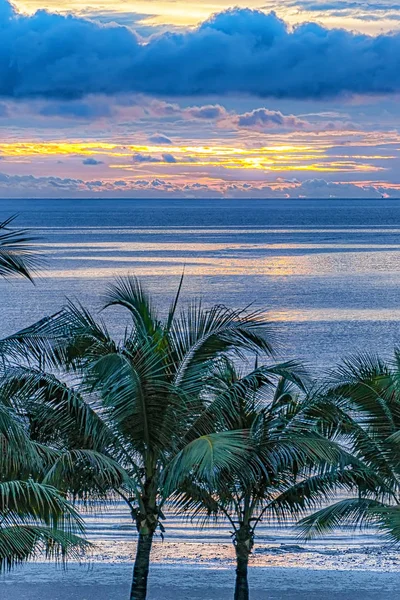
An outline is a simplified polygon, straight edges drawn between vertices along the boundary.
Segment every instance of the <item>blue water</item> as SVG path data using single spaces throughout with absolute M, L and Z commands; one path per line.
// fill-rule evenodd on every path
M 202 295 L 205 303 L 221 302 L 234 307 L 241 307 L 251 302 L 278 326 L 282 357 L 298 357 L 314 367 L 331 365 L 341 357 L 361 350 L 389 354 L 400 341 L 400 200 L 304 200 L 291 200 L 0 200 L 0 217 L 18 213 L 18 225 L 29 228 L 40 238 L 36 243 L 46 257 L 47 265 L 34 287 L 24 282 L 1 283 L 2 311 L 0 335 L 6 335 L 61 307 L 67 297 L 76 298 L 95 311 L 101 304 L 101 296 L 107 285 L 115 276 L 130 273 L 140 276 L 154 293 L 162 309 L 176 288 L 180 274 L 185 267 L 184 299 Z M 112 313 L 109 317 L 111 326 L 117 334 L 124 329 L 124 315 Z
M 162 311 L 167 307 L 185 267 L 184 300 L 201 295 L 206 304 L 221 302 L 234 307 L 243 307 L 251 302 L 274 322 L 279 331 L 282 358 L 298 357 L 316 369 L 332 365 L 341 357 L 359 351 L 379 352 L 389 356 L 395 345 L 400 345 L 400 200 L 267 200 L 263 201 L 205 200 L 131 200 L 0 201 L 0 219 L 19 212 L 18 225 L 30 228 L 46 258 L 47 266 L 34 286 L 22 281 L 0 282 L 2 313 L 0 335 L 6 335 L 60 308 L 67 297 L 78 299 L 95 311 L 100 307 L 102 294 L 115 276 L 130 273 L 140 276 L 154 293 Z M 99 519 L 89 518 L 89 534 L 92 539 L 109 541 L 118 557 L 131 550 L 130 544 L 134 531 L 128 513 L 123 507 L 117 506 Z M 167 540 L 230 541 L 227 527 L 200 532 L 174 519 L 168 521 Z M 381 540 L 371 531 L 355 537 L 351 532 L 342 530 L 310 547 L 331 546 L 338 549 L 356 544 L 372 546 Z M 294 531 L 277 529 L 275 522 L 260 527 L 258 544 L 294 543 Z M 110 328 L 118 335 L 123 332 L 126 321 L 124 312 L 109 312 Z M 120 545 L 128 541 L 128 550 Z

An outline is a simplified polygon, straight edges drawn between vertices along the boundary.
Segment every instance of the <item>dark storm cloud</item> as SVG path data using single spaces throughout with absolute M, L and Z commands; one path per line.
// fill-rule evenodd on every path
M 0 0 L 0 96 L 12 98 L 46 97 L 61 100 L 78 99 L 88 94 L 121 94 L 134 92 L 183 96 L 242 93 L 263 97 L 310 98 L 334 97 L 343 94 L 373 94 L 396 93 L 400 91 L 400 32 L 373 37 L 344 30 L 329 30 L 312 22 L 291 29 L 275 15 L 247 9 L 233 9 L 216 15 L 194 30 L 181 33 L 168 33 L 153 37 L 143 45 L 131 30 L 120 26 L 106 26 L 69 15 L 65 16 L 39 11 L 31 17 L 16 13 L 5 0 Z

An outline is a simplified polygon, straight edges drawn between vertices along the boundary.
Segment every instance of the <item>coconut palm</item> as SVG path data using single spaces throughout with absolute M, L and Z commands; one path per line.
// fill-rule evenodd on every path
M 215 381 L 214 375 L 228 355 L 243 358 L 246 352 L 271 354 L 271 329 L 261 318 L 260 314 L 245 310 L 235 311 L 220 305 L 205 309 L 197 301 L 178 312 L 178 303 L 182 282 L 166 316 L 161 319 L 151 297 L 134 277 L 119 280 L 108 289 L 105 305 L 127 309 L 131 321 L 122 340 L 114 341 L 103 322 L 97 320 L 81 306 L 70 304 L 59 313 L 4 341 L 2 347 L 14 356 L 21 353 L 31 364 L 25 368 L 18 366 L 7 371 L 8 384 L 18 389 L 18 397 L 26 401 L 33 427 L 69 442 L 71 451 L 78 447 L 92 450 L 117 461 L 130 476 L 129 486 L 117 486 L 114 490 L 128 505 L 138 532 L 138 539 L 131 593 L 131 600 L 146 598 L 150 554 L 154 535 L 157 529 L 163 530 L 163 508 L 167 495 L 189 474 L 209 481 L 232 468 L 242 468 L 250 450 L 247 432 L 241 430 L 219 431 L 209 428 L 208 409 L 211 382 Z M 198 436 L 187 436 L 194 422 L 200 422 L 203 414 L 204 430 L 198 429 Z M 65 374 L 77 382 L 75 386 L 65 384 Z
M 82 531 L 83 527 L 82 522 L 78 514 L 56 488 L 38 482 L 33 479 L 33 474 L 42 470 L 44 450 L 31 443 L 18 417 L 4 402 L 4 390 L 1 390 L 0 401 L 0 571 L 26 560 L 45 550 L 47 556 L 64 557 L 85 547 L 85 541 L 74 534 L 75 530 Z M 32 239 L 27 231 L 9 228 L 14 216 L 0 223 L 0 276 L 6 278 L 10 276 L 22 276 L 32 281 L 32 274 L 40 263 L 38 253 L 32 246 Z
M 48 448 L 34 443 L 30 440 L 23 423 L 6 401 L 5 392 L 1 388 L 0 397 L 0 570 L 8 569 L 45 551 L 47 557 L 64 559 L 85 549 L 87 545 L 84 539 L 76 535 L 83 533 L 83 523 L 78 513 L 66 499 L 64 495 L 53 486 L 43 482 L 43 473 L 53 457 Z
M 361 474 L 357 475 L 352 457 L 336 443 L 330 440 L 320 431 L 319 422 L 323 409 L 318 398 L 306 393 L 306 379 L 303 369 L 295 363 L 259 367 L 249 374 L 240 376 L 233 364 L 227 362 L 219 375 L 219 385 L 213 385 L 220 393 L 209 406 L 217 426 L 233 431 L 240 429 L 249 430 L 253 450 L 263 469 L 255 479 L 243 478 L 237 473 L 224 473 L 211 484 L 192 477 L 187 478 L 174 498 L 174 506 L 191 517 L 203 520 L 225 518 L 232 528 L 232 537 L 236 555 L 236 571 L 235 600 L 249 600 L 249 588 L 247 575 L 249 558 L 253 548 L 257 527 L 263 520 L 276 519 L 280 522 L 291 521 L 295 515 L 314 508 L 322 500 L 329 500 L 337 487 L 350 487 Z
M 66 493 L 79 489 L 82 495 L 81 483 L 77 483 L 76 473 L 84 471 L 86 480 L 90 480 L 91 491 L 104 486 L 104 481 L 121 484 L 125 476 L 122 470 L 103 456 L 85 449 L 69 452 L 62 439 L 40 433 L 31 414 L 19 401 L 19 386 L 10 385 L 15 378 L 9 379 L 6 365 L 9 357 L 3 351 L 1 355 L 0 416 L 0 571 L 17 565 L 44 552 L 48 558 L 63 559 L 78 555 L 88 548 L 88 543 L 80 536 L 84 531 L 83 521 L 78 512 L 67 499 Z M 32 277 L 41 263 L 41 257 L 32 244 L 33 239 L 26 230 L 10 229 L 14 216 L 0 224 L 0 276 L 7 278 L 11 276 L 21 276 L 33 281 Z
M 40 258 L 38 250 L 32 245 L 33 239 L 27 230 L 10 228 L 11 223 L 14 221 L 15 217 L 11 217 L 0 223 L 0 276 L 5 278 L 17 275 L 25 277 L 32 281 L 32 276 L 35 272 L 40 264 Z
M 400 541 L 400 352 L 396 349 L 394 359 L 391 364 L 384 361 L 377 356 L 365 354 L 347 359 L 336 368 L 327 379 L 323 388 L 322 398 L 328 400 L 334 412 L 332 423 L 336 421 L 336 435 L 341 436 L 355 457 L 362 461 L 376 476 L 375 486 L 366 485 L 361 480 L 355 488 L 356 493 L 349 497 L 333 504 L 302 520 L 299 525 L 301 534 L 308 539 L 325 533 L 345 524 L 354 527 L 372 526 L 380 528 L 391 540 Z

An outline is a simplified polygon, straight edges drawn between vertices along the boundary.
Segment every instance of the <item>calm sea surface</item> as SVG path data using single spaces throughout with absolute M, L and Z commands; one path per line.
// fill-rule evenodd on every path
M 100 306 L 102 293 L 115 276 L 130 273 L 142 277 L 163 308 L 176 289 L 183 266 L 186 274 L 184 293 L 186 299 L 202 296 L 207 304 L 221 302 L 234 307 L 242 307 L 252 302 L 279 325 L 283 358 L 298 357 L 316 369 L 332 365 L 341 357 L 359 351 L 377 351 L 390 356 L 394 346 L 400 344 L 400 201 L 331 200 L 201 201 L 98 200 L 87 201 L 14 200 L 0 202 L 1 218 L 19 212 L 18 225 L 30 228 L 40 239 L 37 243 L 46 255 L 47 265 L 35 287 L 25 282 L 1 283 L 2 314 L 0 335 L 6 335 L 60 308 L 67 297 L 78 299 L 94 310 Z M 99 519 L 90 519 L 89 527 L 92 537 L 115 549 L 114 540 L 131 542 L 132 526 L 127 510 L 119 506 Z M 171 520 L 168 529 L 169 539 L 229 540 L 228 529 L 199 532 L 177 520 Z M 358 537 L 342 531 L 317 544 L 333 543 L 338 548 L 354 543 L 369 544 L 379 541 L 371 532 Z M 265 543 L 293 541 L 293 533 L 279 531 L 273 523 L 261 528 L 259 540 Z M 122 312 L 110 314 L 110 326 L 117 334 L 123 331 L 126 321 Z
M 143 278 L 163 307 L 176 288 L 183 266 L 186 274 L 184 297 L 202 296 L 205 303 L 221 302 L 234 307 L 241 307 L 251 302 L 279 324 L 283 356 L 300 358 L 315 367 L 331 365 L 341 357 L 361 350 L 378 351 L 388 355 L 400 340 L 400 200 L 267 200 L 263 201 L 211 200 L 48 200 L 0 201 L 0 217 L 18 213 L 18 225 L 30 228 L 40 239 L 37 244 L 47 256 L 47 265 L 35 287 L 23 282 L 1 283 L 2 314 L 0 335 L 6 335 L 61 307 L 66 297 L 75 298 L 94 309 L 100 306 L 102 293 L 115 276 L 131 273 Z M 125 322 L 123 314 L 110 314 L 111 327 L 122 332 Z

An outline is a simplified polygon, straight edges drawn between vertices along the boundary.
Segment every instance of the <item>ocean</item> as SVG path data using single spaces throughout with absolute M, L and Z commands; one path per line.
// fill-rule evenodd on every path
M 155 296 L 161 312 L 166 309 L 184 268 L 183 302 L 201 296 L 204 304 L 221 303 L 237 308 L 251 304 L 276 324 L 281 359 L 296 358 L 302 360 L 318 375 L 342 358 L 357 352 L 378 352 L 389 358 L 400 341 L 400 201 L 392 200 L 302 200 L 5 200 L 0 202 L 0 218 L 18 214 L 16 225 L 30 229 L 47 262 L 34 286 L 24 281 L 1 282 L 2 314 L 0 335 L 7 335 L 59 309 L 67 298 L 76 299 L 93 310 L 99 310 L 105 288 L 115 277 L 130 273 L 141 278 Z M 277 588 L 285 587 L 289 571 L 295 574 L 295 585 L 308 590 L 310 569 L 320 573 L 329 591 L 337 585 L 337 572 L 352 570 L 352 579 L 343 574 L 343 590 L 335 598 L 350 598 L 355 589 L 364 589 L 357 598 L 377 599 L 384 583 L 377 571 L 393 573 L 393 589 L 397 589 L 398 552 L 380 550 L 381 539 L 372 530 L 359 533 L 343 529 L 305 546 L 297 540 L 292 528 L 281 530 L 274 521 L 259 528 L 252 564 L 257 567 L 274 567 L 271 572 L 280 573 Z M 129 583 L 130 572 L 125 571 L 133 553 L 134 529 L 127 509 L 119 503 L 99 516 L 88 515 L 88 535 L 96 544 L 93 572 L 76 566 L 66 574 L 54 575 L 54 567 L 31 565 L 4 579 L 14 591 L 13 600 L 32 598 L 115 598 L 115 587 L 121 578 Z M 160 589 L 165 589 L 165 566 L 171 567 L 169 578 L 180 572 L 179 586 L 191 584 L 184 569 L 206 567 L 209 576 L 220 578 L 234 563 L 229 529 L 225 524 L 201 530 L 179 518 L 167 519 L 166 543 L 157 540 L 152 560 L 160 569 Z M 103 313 L 116 336 L 122 334 L 127 321 L 123 311 Z M 265 571 L 255 569 L 261 579 L 260 589 L 265 589 Z M 278 593 L 270 598 L 293 598 Z M 33 595 L 32 580 L 37 584 Z
M 252 308 L 261 310 L 276 325 L 280 359 L 296 358 L 305 362 L 311 370 L 318 372 L 332 366 L 343 357 L 360 352 L 378 352 L 389 357 L 400 340 L 400 285 L 400 201 L 394 200 L 83 200 L 32 200 L 0 200 L 0 218 L 18 213 L 16 225 L 30 229 L 47 262 L 34 286 L 26 282 L 1 283 L 2 305 L 1 336 L 5 336 L 59 309 L 67 298 L 76 299 L 95 311 L 100 307 L 104 291 L 113 278 L 130 273 L 138 276 L 155 295 L 161 311 L 167 307 L 184 268 L 185 278 L 183 301 L 200 296 L 205 304 L 220 303 L 237 308 L 252 304 Z M 118 335 L 125 327 L 125 316 L 120 312 L 108 314 L 111 329 Z

